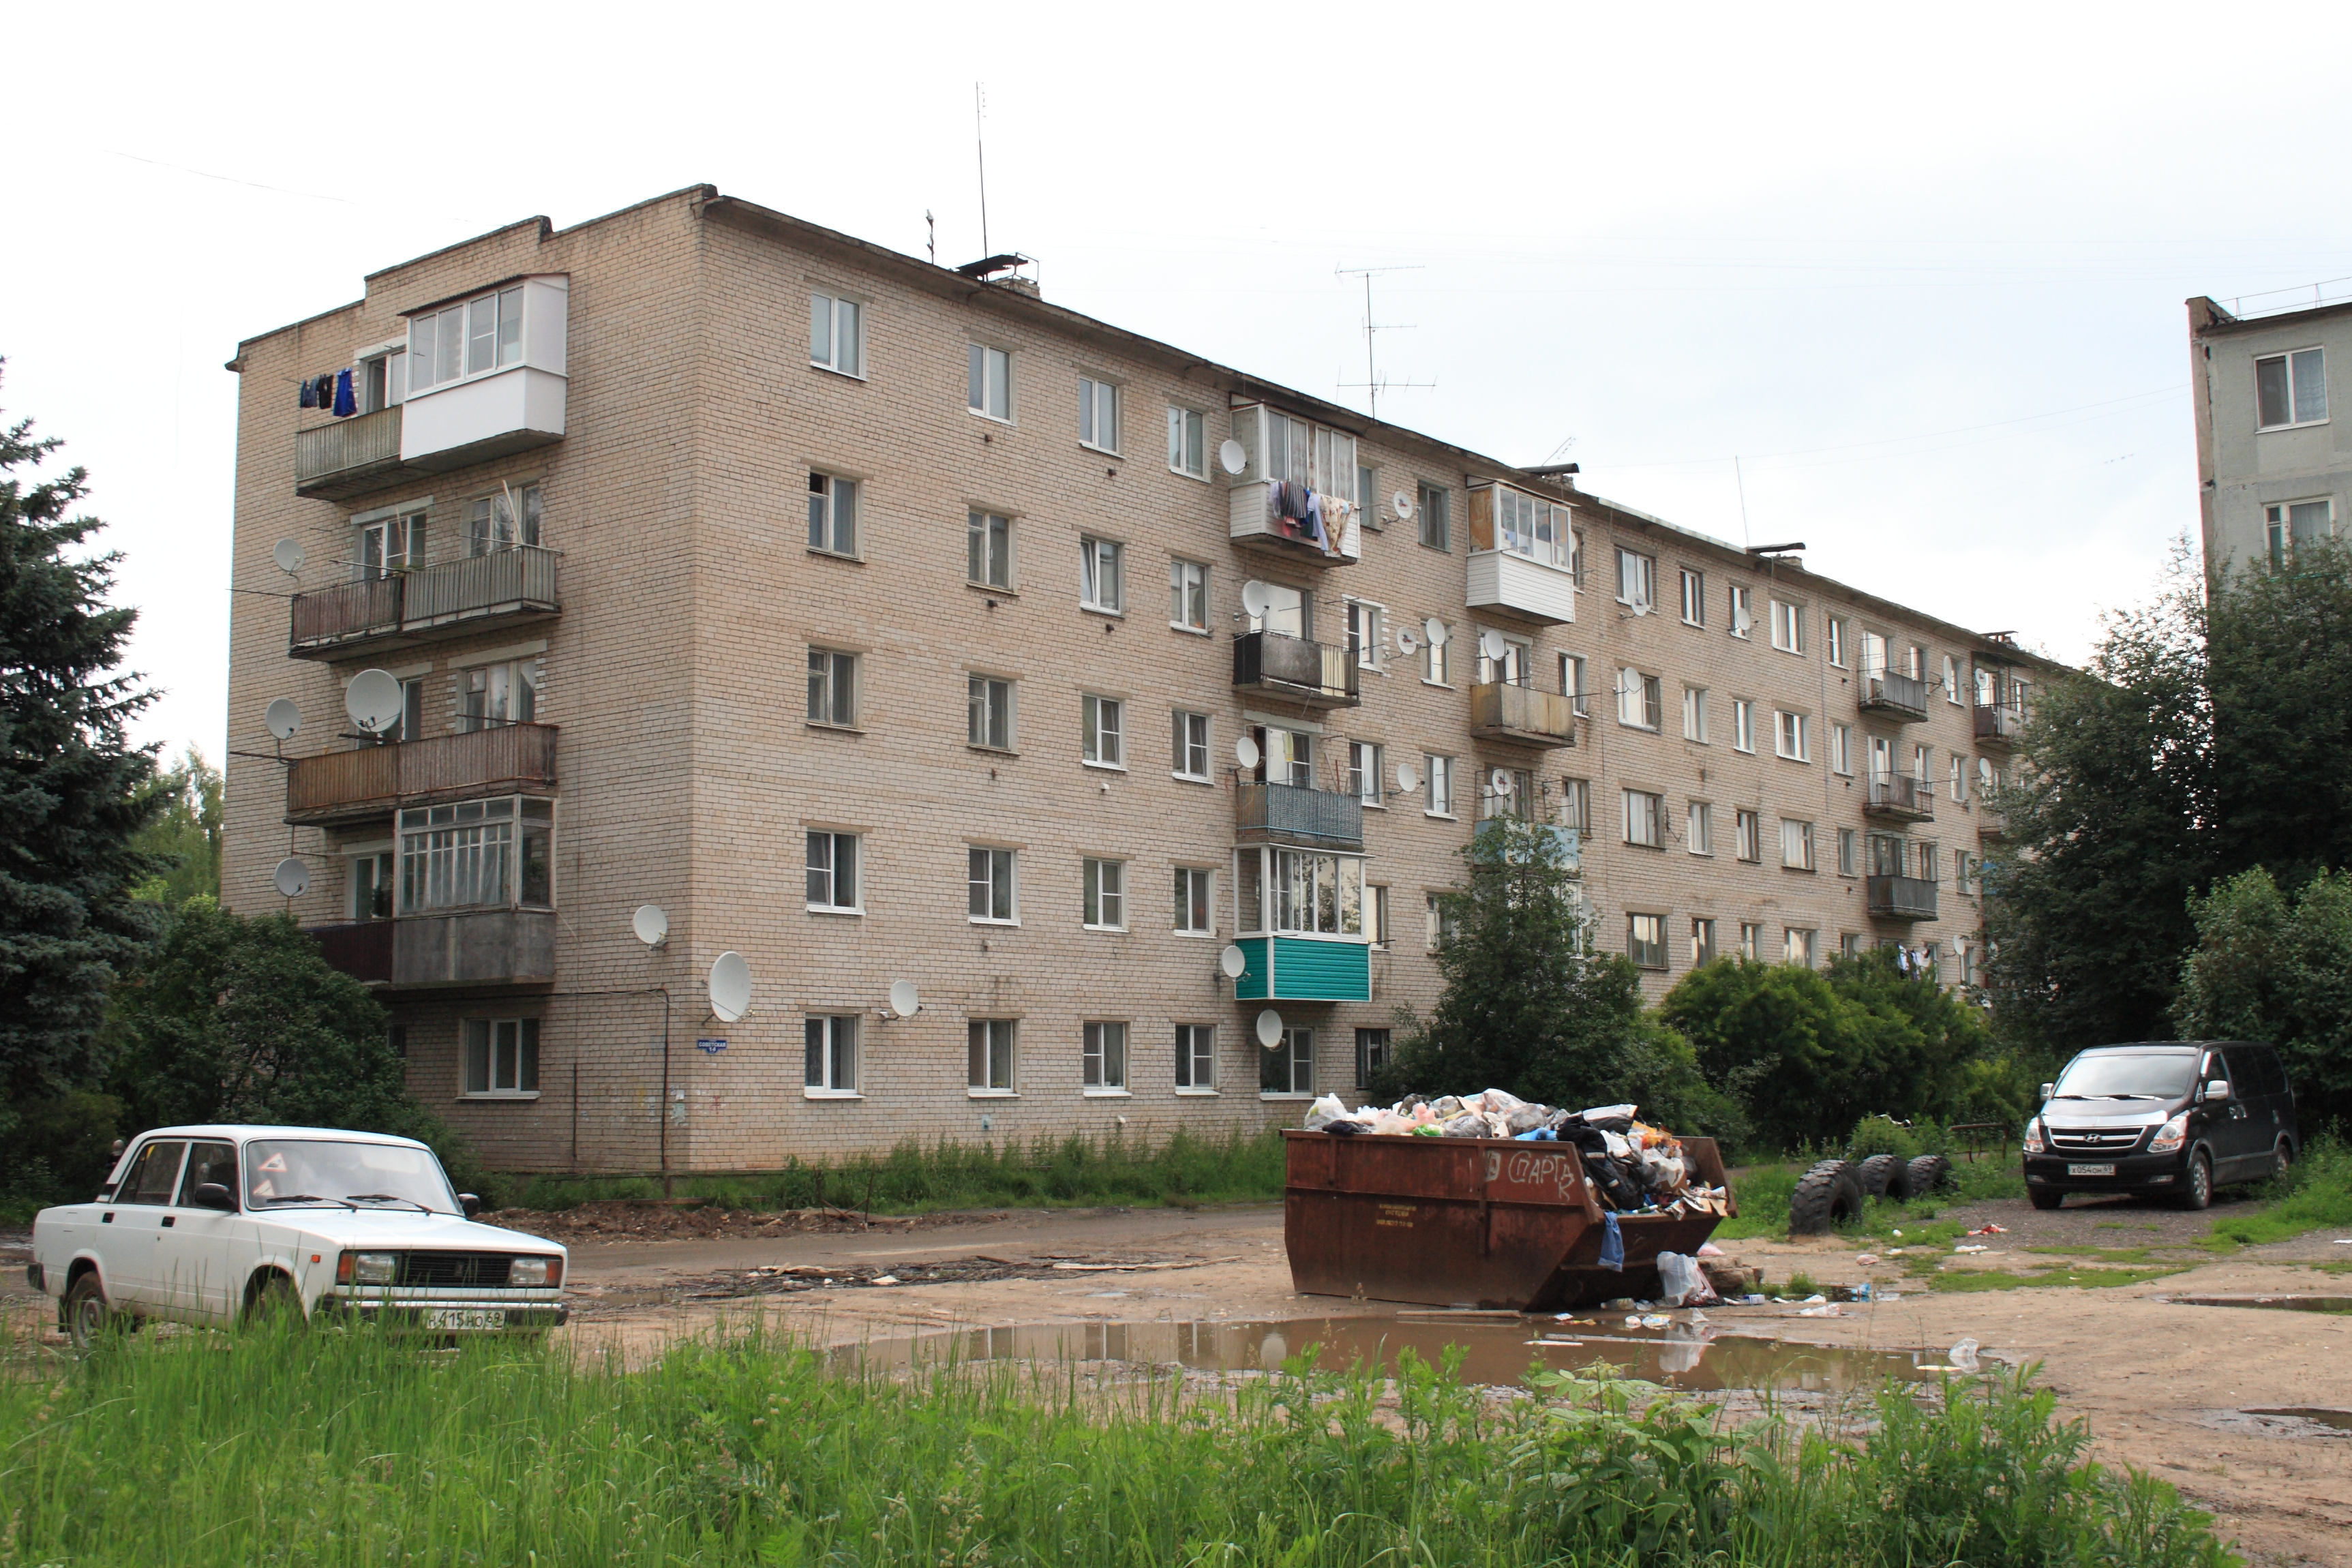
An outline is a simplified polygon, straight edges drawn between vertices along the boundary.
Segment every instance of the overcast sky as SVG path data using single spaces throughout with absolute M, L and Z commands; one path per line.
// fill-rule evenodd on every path
M 1806 542 L 1814 571 L 2076 659 L 2103 606 L 2138 598 L 2196 510 L 2183 299 L 2250 295 L 2352 276 L 2351 123 L 2339 100 L 2352 5 L 1723 8 L 1629 6 L 561 6 L 37 7 L 12 18 L 5 247 L 0 247 L 0 407 L 66 439 L 121 552 L 121 598 L 142 608 L 132 663 L 163 689 L 140 736 L 211 752 L 260 735 L 259 716 L 225 713 L 236 379 L 221 368 L 239 340 L 359 297 L 364 273 L 536 213 L 563 226 L 695 181 L 918 255 L 932 212 L 944 264 L 982 255 L 972 88 L 985 82 L 989 246 L 1036 256 L 1048 299 L 1302 389 L 1363 406 L 1364 286 L 1339 268 L 1373 267 L 1381 371 L 1383 416 L 1516 463 L 1580 461 L 1585 488 L 1735 542 Z

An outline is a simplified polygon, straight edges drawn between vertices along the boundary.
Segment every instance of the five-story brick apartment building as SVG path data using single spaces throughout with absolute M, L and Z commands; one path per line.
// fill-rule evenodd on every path
M 1357 1085 L 1402 1006 L 1434 1001 L 1433 907 L 1481 816 L 1513 810 L 1578 830 L 1597 941 L 1642 963 L 1655 990 L 1717 953 L 1820 963 L 1839 948 L 1899 942 L 1958 984 L 1974 963 L 1982 788 L 2000 773 L 2036 661 L 2012 647 L 1810 574 L 1790 552 L 1756 554 L 1055 306 L 1007 259 L 948 270 L 700 187 L 561 231 L 532 219 L 369 276 L 363 300 L 241 344 L 234 610 L 226 897 L 248 912 L 287 906 L 389 1005 L 415 1087 L 510 1169 L 726 1170 L 923 1140 L 1212 1131 L 1296 1115 L 1298 1097 Z M 749 1016 L 719 1023 L 703 977 L 730 951 L 754 978 Z M 396 722 L 370 735 L 346 719 L 347 686 L 397 682 Z M 290 855 L 309 868 L 307 890 L 283 898 L 272 869 Z M 263 717 L 283 697 L 303 722 L 279 745 Z M 658 944 L 633 929 L 642 905 L 667 912 Z M 900 980 L 921 1000 L 910 1016 L 887 1005 Z

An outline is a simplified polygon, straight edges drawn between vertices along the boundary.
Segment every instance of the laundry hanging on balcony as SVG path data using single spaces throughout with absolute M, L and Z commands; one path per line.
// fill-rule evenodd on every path
M 331 402 L 331 412 L 336 418 L 350 418 L 358 412 L 354 394 L 352 371 L 346 367 L 336 374 Z
M 317 383 L 315 379 L 306 377 L 299 384 L 299 407 L 305 409 L 316 408 L 320 405 L 317 394 Z

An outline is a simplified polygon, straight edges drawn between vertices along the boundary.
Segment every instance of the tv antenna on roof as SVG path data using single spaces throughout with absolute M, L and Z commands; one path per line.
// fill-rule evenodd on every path
M 975 131 L 983 255 L 992 254 L 988 240 L 988 226 L 985 193 L 984 133 L 983 117 L 984 100 L 982 82 L 975 81 Z
M 1362 384 L 1340 384 L 1343 389 L 1357 388 L 1367 390 L 1371 417 L 1378 418 L 1378 396 L 1390 384 L 1381 379 L 1376 372 L 1375 336 L 1381 331 L 1414 330 L 1415 323 L 1378 323 L 1373 311 L 1371 285 L 1373 274 L 1423 268 L 1417 264 L 1370 268 L 1347 268 L 1335 266 L 1335 275 L 1358 275 L 1363 278 L 1365 295 L 1364 330 L 1367 355 L 1367 381 Z M 1400 389 L 1433 389 L 1435 382 L 1403 382 L 1393 384 Z

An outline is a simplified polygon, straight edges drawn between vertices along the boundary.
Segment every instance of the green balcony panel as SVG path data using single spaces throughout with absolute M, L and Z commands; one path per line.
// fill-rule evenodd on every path
M 1237 1001 L 1370 1001 L 1369 944 L 1360 942 L 1262 936 L 1242 938 L 1237 944 L 1244 954 L 1245 968 L 1234 984 Z

